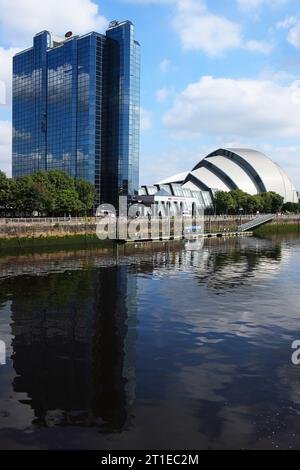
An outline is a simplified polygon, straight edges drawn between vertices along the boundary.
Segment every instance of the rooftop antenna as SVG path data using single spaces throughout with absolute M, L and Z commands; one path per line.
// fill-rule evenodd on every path
M 119 22 L 116 20 L 114 20 L 109 23 L 109 28 L 115 27 L 118 26 Z

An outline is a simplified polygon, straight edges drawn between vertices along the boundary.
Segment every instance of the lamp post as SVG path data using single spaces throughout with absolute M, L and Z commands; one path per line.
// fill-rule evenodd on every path
M 242 217 L 244 210 L 242 207 L 239 209 L 240 215 L 240 225 L 242 225 Z

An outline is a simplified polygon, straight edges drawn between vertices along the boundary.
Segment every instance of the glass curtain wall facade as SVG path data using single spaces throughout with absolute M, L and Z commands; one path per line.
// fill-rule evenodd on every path
M 114 132 L 119 135 L 119 139 L 114 139 L 119 148 L 114 148 L 114 152 L 120 155 L 118 167 L 119 192 L 122 194 L 136 194 L 136 188 L 138 188 L 139 174 L 138 170 L 139 164 L 139 147 L 140 125 L 140 45 L 134 39 L 134 28 L 133 24 L 129 22 L 118 24 L 112 23 L 112 27 L 108 29 L 107 36 L 117 42 L 119 46 L 119 54 L 120 60 L 118 74 L 120 78 L 119 82 L 114 76 L 115 88 L 110 98 L 116 110 L 115 115 L 120 117 L 112 124 L 117 127 Z M 119 97 L 118 104 L 116 98 Z
M 13 177 L 28 175 L 40 170 L 47 171 L 57 168 L 65 171 L 75 178 L 88 180 L 95 185 L 97 196 L 97 203 L 116 203 L 119 195 L 138 195 L 139 181 L 140 89 L 140 47 L 134 38 L 134 26 L 129 20 L 121 23 L 115 22 L 111 23 L 105 36 L 94 32 L 81 37 L 58 38 L 45 31 L 35 35 L 33 47 L 16 55 L 13 62 Z

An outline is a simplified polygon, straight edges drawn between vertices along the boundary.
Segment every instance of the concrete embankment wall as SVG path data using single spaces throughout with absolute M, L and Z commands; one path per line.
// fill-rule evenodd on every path
M 96 234 L 96 222 L 80 223 L 69 222 L 49 223 L 44 223 L 14 223 L 0 224 L 0 239 L 25 238 L 38 238 L 61 237 L 75 236 L 94 235 Z M 228 220 L 208 221 L 205 222 L 205 232 L 215 232 L 236 230 L 240 224 L 240 220 L 237 221 L 233 220 Z
M 29 239 L 39 239 L 73 237 L 87 237 L 91 238 L 96 237 L 96 219 L 93 218 L 89 219 L 43 219 L 12 219 L 0 220 L 0 240 Z M 211 217 L 206 217 L 205 224 L 205 231 L 213 233 L 231 231 L 236 231 L 240 225 L 254 218 L 250 216 L 237 217 L 231 216 L 224 217 L 220 216 L 213 216 Z M 300 224 L 300 216 L 277 216 L 271 224 Z
M 83 235 L 96 235 L 96 223 L 91 221 L 74 222 L 70 221 L 56 222 L 13 222 L 7 221 L 9 222 L 0 224 L 0 239 L 23 238 L 37 238 L 60 237 Z
M 236 217 L 224 217 L 218 216 L 216 217 L 207 217 L 205 223 L 205 231 L 214 233 L 217 232 L 236 231 L 240 225 L 248 222 L 254 218 L 250 216 Z M 294 215 L 277 215 L 273 220 L 273 221 L 268 223 L 268 225 L 286 225 L 293 224 L 291 225 L 300 224 L 300 216 Z

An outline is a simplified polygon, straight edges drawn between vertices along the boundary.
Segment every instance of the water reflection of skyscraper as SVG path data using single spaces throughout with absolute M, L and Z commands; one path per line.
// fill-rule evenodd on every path
M 119 431 L 129 424 L 129 408 L 134 400 L 135 386 L 134 363 L 135 333 L 135 300 L 136 292 L 135 279 L 129 274 L 127 266 L 116 266 L 108 268 L 52 275 L 45 281 L 45 277 L 28 277 L 14 280 L 15 289 L 12 308 L 13 360 L 16 376 L 13 385 L 16 392 L 27 394 L 28 398 L 24 403 L 31 406 L 36 416 L 35 425 L 68 425 L 97 426 L 111 432 Z
M 121 430 L 129 424 L 129 410 L 135 399 L 135 355 L 137 278 L 139 273 L 145 276 L 177 276 L 180 271 L 189 272 L 210 289 L 220 292 L 233 287 L 238 289 L 243 283 L 276 275 L 281 269 L 281 248 L 270 241 L 258 242 L 251 238 L 243 240 L 237 239 L 206 242 L 201 251 L 186 251 L 179 249 L 131 255 L 111 264 L 95 251 L 78 258 L 70 257 L 70 269 L 62 273 L 60 263 L 53 274 L 45 275 L 49 267 L 53 269 L 50 258 L 36 265 L 29 257 L 27 271 L 34 274 L 38 267 L 40 275 L 18 276 L 1 281 L 1 296 L 12 299 L 13 362 L 16 373 L 13 385 L 16 392 L 26 394 L 27 399 L 22 401 L 33 409 L 36 417 L 35 423 L 39 425 L 63 424 L 89 426 L 97 426 L 108 432 Z M 83 264 L 87 267 L 91 265 L 90 269 L 82 269 Z

